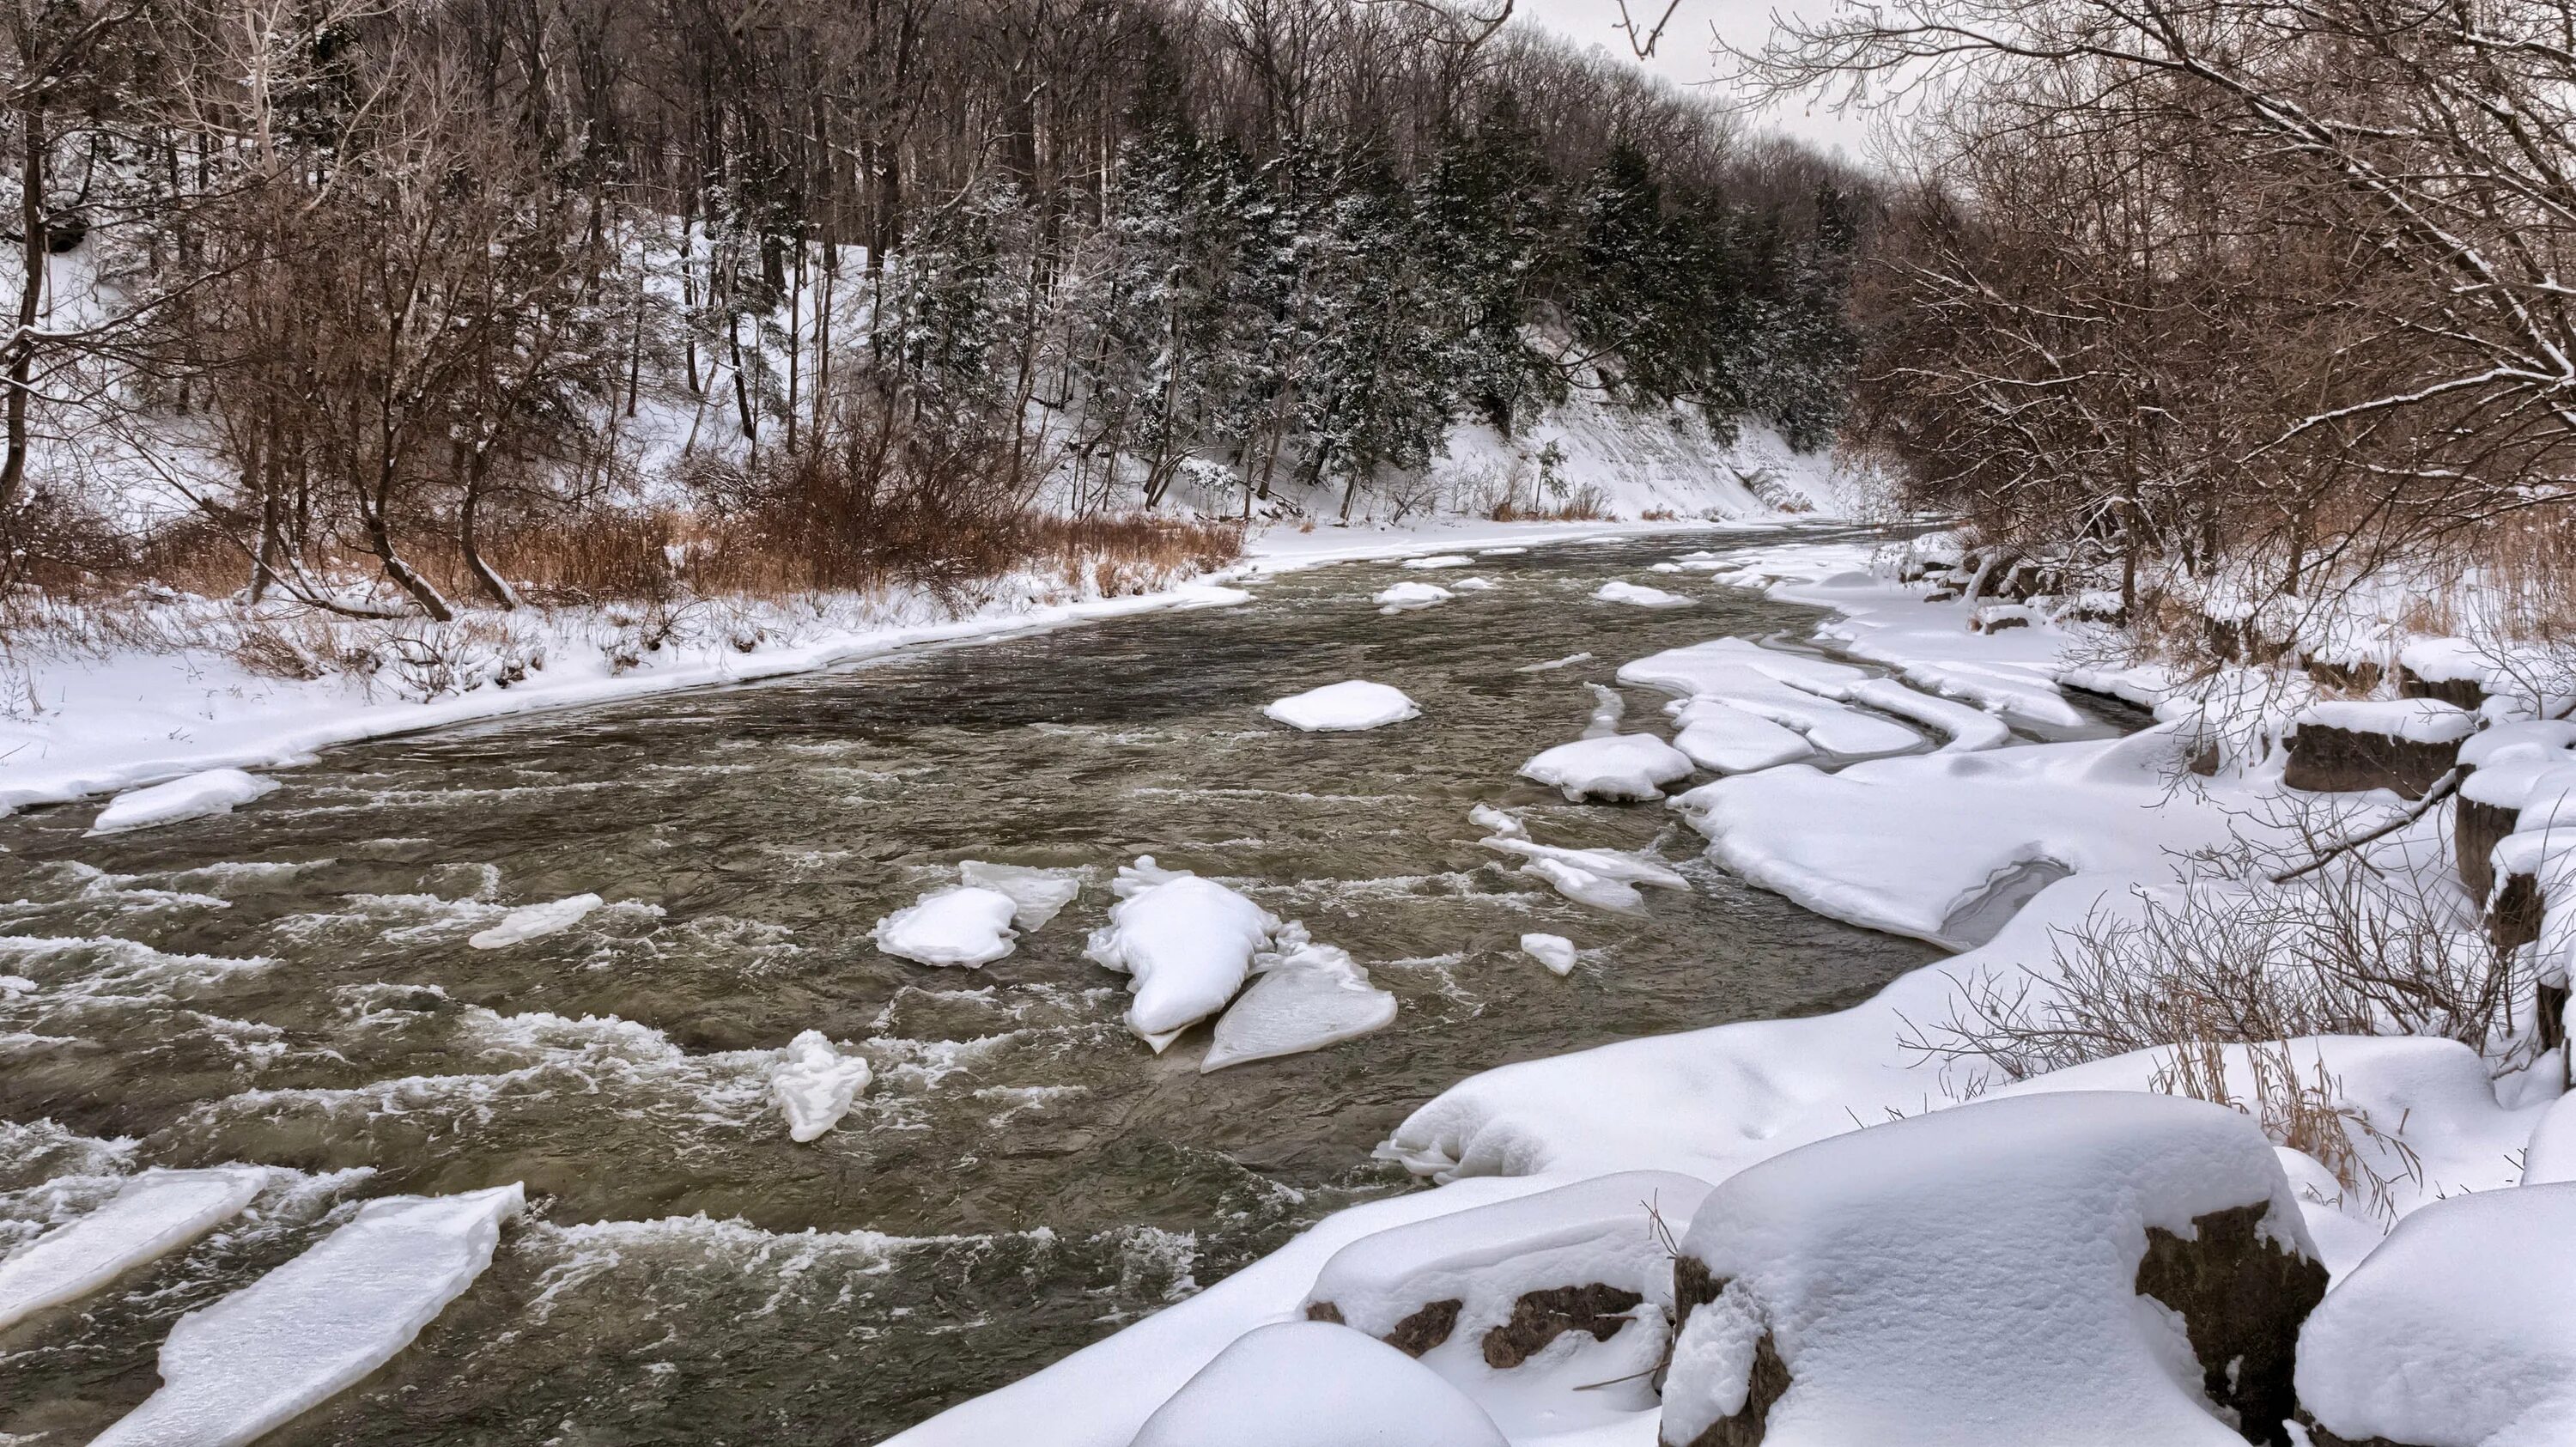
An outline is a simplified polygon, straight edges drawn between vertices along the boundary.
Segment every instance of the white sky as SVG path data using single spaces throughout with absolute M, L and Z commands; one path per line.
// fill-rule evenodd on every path
M 1769 31 L 1775 10 L 1821 11 L 1830 0 L 1682 0 L 1645 69 L 1681 85 L 1705 85 L 1715 81 L 1721 65 L 1713 53 L 1713 33 L 1742 46 L 1757 46 Z M 1628 37 L 1615 28 L 1620 16 L 1616 0 L 1515 0 L 1514 16 L 1585 45 L 1596 45 L 1615 58 L 1636 64 Z M 1867 118 L 1852 114 L 1836 115 L 1820 104 L 1774 105 L 1756 116 L 1757 123 L 1828 149 L 1840 147 L 1854 162 L 1865 160 L 1870 150 Z M 1663 0 L 1631 0 L 1631 11 L 1641 26 L 1651 26 Z

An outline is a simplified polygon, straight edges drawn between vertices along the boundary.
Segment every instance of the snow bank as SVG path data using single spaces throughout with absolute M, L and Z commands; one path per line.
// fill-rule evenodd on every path
M 1571 742 L 1543 751 L 1520 766 L 1520 776 L 1560 789 L 1569 800 L 1580 803 L 1592 797 L 1617 801 L 1648 801 L 1663 798 L 1662 786 L 1687 778 L 1693 770 L 1692 760 L 1662 740 L 1645 734 L 1614 734 Z
M 1263 708 L 1264 716 L 1304 731 L 1363 731 L 1419 717 L 1421 710 L 1407 695 L 1392 686 L 1361 680 L 1348 680 L 1277 699 Z
M 1428 583 L 1408 581 L 1395 584 L 1372 596 L 1370 601 L 1378 605 L 1382 614 L 1391 615 L 1427 608 L 1453 599 L 1455 595 L 1450 590 Z
M 1186 1028 L 1224 1008 L 1247 979 L 1256 953 L 1283 927 L 1278 919 L 1238 892 L 1190 873 L 1162 870 L 1150 856 L 1140 856 L 1133 866 L 1123 867 L 1113 890 L 1120 896 L 1107 924 L 1091 933 L 1085 955 L 1103 967 L 1129 975 L 1134 998 L 1125 1018 L 1130 1029 L 1160 1053 Z
M 147 828 L 189 819 L 229 813 L 238 804 L 252 801 L 280 787 L 277 780 L 252 775 L 237 768 L 223 768 L 193 774 L 153 786 L 120 793 L 100 810 L 89 833 L 94 836 Z
M 1866 1441 L 1920 1444 L 2083 1443 L 2090 1447 L 2238 1447 L 2242 1439 L 2195 1390 L 2202 1372 L 2183 1322 L 2194 1300 L 2142 1301 L 2152 1230 L 2192 1243 L 2219 1212 L 2253 1216 L 2253 1259 L 2227 1272 L 2259 1286 L 2279 1276 L 2277 1299 L 2235 1299 L 2231 1326 L 2269 1325 L 2215 1366 L 2242 1399 L 2286 1414 L 2288 1345 L 2325 1278 L 2272 1145 L 2248 1117 L 2222 1107 L 2154 1094 L 2077 1092 L 1975 1103 L 1849 1133 L 1787 1153 L 1726 1180 L 1703 1204 L 1683 1242 L 1682 1276 L 1699 1278 L 1666 1383 L 1662 1441 L 1688 1445 L 1723 1419 L 1768 1411 L 1760 1439 L 1773 1447 L 1841 1447 Z M 1786 1370 L 1786 1383 L 1755 1380 L 1762 1354 Z
M 781 1062 L 771 1076 L 771 1094 L 789 1124 L 791 1140 L 799 1144 L 813 1141 L 832 1129 L 850 1108 L 857 1095 L 867 1087 L 873 1075 L 867 1060 L 853 1053 L 845 1055 L 821 1031 L 809 1030 L 799 1033 L 782 1052 Z
M 2567 1245 L 2576 1234 L 2576 1184 L 2546 1184 L 2483 1192 L 2434 1203 L 2404 1218 L 2384 1243 L 2337 1283 L 2299 1336 L 2297 1386 L 2300 1403 L 2322 1427 L 2347 1441 L 2383 1440 L 2436 1447 L 2538 1447 L 2566 1443 L 2576 1431 L 2576 1266 Z
M 1618 580 L 1603 582 L 1592 596 L 1597 600 L 1658 609 L 1696 607 L 1696 600 L 1686 596 Z
M 361 1380 L 401 1351 L 488 1267 L 503 1223 L 523 1209 L 522 1187 L 514 1184 L 452 1196 L 388 1198 L 371 1202 L 320 1244 L 214 1305 L 181 1317 L 160 1349 L 161 1388 L 94 1440 L 91 1447 L 241 1447 Z
M 1010 955 L 1015 946 L 1014 923 L 1021 909 L 1020 901 L 1002 890 L 967 884 L 923 893 L 915 903 L 880 919 L 870 933 L 882 953 L 932 966 L 977 968 Z
M 1002 893 L 1014 901 L 1013 924 L 1023 935 L 1041 929 L 1077 897 L 1082 887 L 1078 870 L 1052 869 L 968 860 L 959 865 L 962 883 Z
M 1217 1020 L 1212 1045 L 1199 1067 L 1203 1073 L 1258 1060 L 1311 1051 L 1374 1031 L 1393 1021 L 1399 1005 L 1393 993 L 1372 986 L 1366 971 L 1343 949 L 1309 940 L 1303 925 L 1292 923 L 1279 928 L 1279 950 L 1257 957 L 1258 978 Z
M 1570 974 L 1577 960 L 1577 951 L 1572 941 L 1561 935 L 1530 931 L 1519 936 L 1519 947 L 1526 954 L 1560 977 Z
M 512 909 L 493 925 L 469 937 L 467 943 L 473 948 L 485 950 L 499 949 L 570 929 L 604 904 L 603 898 L 594 892 Z
M 109 1202 L 33 1241 L 0 1263 L 0 1329 L 49 1307 L 81 1298 L 127 1272 L 188 1243 L 247 1206 L 263 1186 L 266 1174 L 258 1169 L 154 1170 L 135 1175 Z
M 1372 1447 L 1508 1447 L 1502 1433 L 1474 1402 L 1435 1374 L 1395 1349 L 1349 1328 L 1315 1321 L 1259 1327 L 1232 1343 L 1147 1419 L 1131 1447 Z

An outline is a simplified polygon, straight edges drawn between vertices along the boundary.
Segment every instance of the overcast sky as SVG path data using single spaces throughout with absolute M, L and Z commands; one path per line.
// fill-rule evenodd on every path
M 1768 34 L 1775 9 L 1822 10 L 1831 0 L 1679 0 L 1679 5 L 1646 69 L 1682 85 L 1705 85 L 1715 80 L 1720 66 L 1713 53 L 1712 33 L 1744 46 L 1756 45 Z M 1585 45 L 1597 45 L 1612 56 L 1635 64 L 1628 37 L 1615 28 L 1619 18 L 1618 0 L 1516 0 L 1514 15 Z M 1860 117 L 1833 114 L 1823 106 L 1774 106 L 1759 115 L 1760 123 L 1824 147 L 1844 149 L 1855 162 L 1868 155 L 1868 126 Z M 1662 0 L 1630 0 L 1639 24 L 1651 26 Z

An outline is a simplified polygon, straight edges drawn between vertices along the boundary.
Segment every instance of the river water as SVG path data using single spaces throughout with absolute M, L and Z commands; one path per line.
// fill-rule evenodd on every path
M 168 1326 L 319 1239 L 364 1197 L 524 1182 L 532 1205 L 484 1277 L 388 1368 L 266 1440 L 283 1444 L 866 1443 L 1034 1369 L 1234 1270 L 1332 1209 L 1414 1185 L 1369 1152 L 1410 1109 L 1475 1070 L 1627 1037 L 1849 1004 L 1931 952 L 1817 918 L 1700 863 L 1697 840 L 1657 807 L 1574 806 L 1512 777 L 1532 751 L 1579 736 L 1617 662 L 1709 636 L 1803 639 L 1815 613 L 1644 566 L 1720 537 L 1553 545 L 1439 575 L 1350 563 L 1260 582 L 1249 605 L 1150 615 L 824 673 L 338 749 L 233 816 L 90 840 L 86 805 L 1 822 L 0 972 L 35 984 L 1 999 L 0 1250 L 104 1196 L 128 1168 L 250 1162 L 282 1168 L 249 1217 L 88 1299 L 0 1332 L 0 1443 L 76 1444 L 147 1395 Z M 1080 958 L 1117 865 L 1140 854 L 1223 879 L 1355 955 L 1402 1003 L 1392 1027 L 1326 1051 L 1199 1075 L 1204 1030 L 1157 1058 L 1121 1026 L 1122 980 Z M 982 972 L 924 968 L 876 953 L 869 927 L 968 859 L 1084 869 L 1091 883 L 1061 918 Z M 1519 809 L 1543 842 L 1660 850 L 1695 889 L 1651 893 L 1642 919 L 1585 910 L 1480 847 L 1466 810 L 1485 801 Z M 796 1146 L 766 1094 L 775 1050 L 806 1028 L 861 1045 L 878 1079 L 838 1130 Z M 1271 697 L 1354 676 L 1403 687 L 1426 717 L 1369 734 L 1298 735 L 1256 712 Z M 610 901 L 573 930 L 493 951 L 465 943 L 511 906 L 589 891 Z M 1473 573 L 1498 586 L 1427 611 L 1383 617 L 1366 600 L 1393 580 Z M 1664 612 L 1588 600 L 1614 576 L 1693 593 L 1700 606 Z M 1526 930 L 1568 934 L 1588 953 L 1562 980 L 1516 950 Z M 1658 695 L 1629 693 L 1630 728 L 1660 723 Z M 1525 666 L 1581 651 L 1595 661 L 1530 673 Z

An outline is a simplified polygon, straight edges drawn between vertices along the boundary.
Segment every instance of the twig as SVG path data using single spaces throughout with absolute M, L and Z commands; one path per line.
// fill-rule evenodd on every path
M 2304 865 L 2269 876 L 2271 884 L 2284 884 L 2319 869 L 2336 857 L 2393 833 L 2414 823 L 2460 788 L 2466 777 L 2466 771 L 2456 765 L 2439 779 L 2414 806 L 2386 823 L 2326 848 Z

